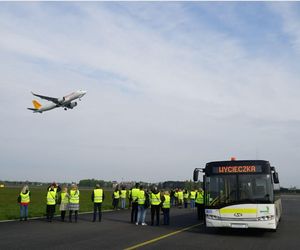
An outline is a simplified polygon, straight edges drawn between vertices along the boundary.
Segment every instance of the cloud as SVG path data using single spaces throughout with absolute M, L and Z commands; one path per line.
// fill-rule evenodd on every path
M 0 24 L 1 39 L 0 44 L 1 79 L 0 90 L 5 94 L 0 102 L 0 111 L 3 118 L 0 136 L 5 143 L 0 146 L 3 156 L 0 164 L 7 166 L 2 178 L 16 179 L 23 178 L 49 180 L 78 180 L 83 178 L 124 179 L 159 181 L 170 179 L 190 179 L 193 168 L 203 166 L 207 161 L 228 159 L 234 153 L 239 159 L 260 157 L 282 165 L 293 171 L 297 157 L 292 154 L 297 150 L 299 136 L 293 124 L 298 124 L 299 110 L 299 93 L 297 63 L 298 55 L 291 56 L 294 46 L 282 46 L 282 41 L 297 35 L 285 37 L 286 31 L 296 33 L 296 28 L 279 28 L 288 26 L 288 21 L 281 23 L 286 10 L 274 10 L 273 3 L 247 5 L 226 3 L 216 9 L 207 3 L 1 3 Z M 47 113 L 34 115 L 26 110 L 30 104 L 30 90 L 52 96 L 60 96 L 77 89 L 87 89 L 88 93 L 73 111 L 55 110 Z M 263 30 L 269 30 L 268 35 L 249 41 L 248 31 L 255 32 L 253 17 L 261 17 L 268 14 L 277 21 L 266 25 L 259 23 L 257 35 L 261 35 Z M 284 176 L 284 183 L 298 185 L 298 178 Z M 23 168 L 29 169 L 27 173 L 17 174 Z M 20 156 L 15 161 L 11 158 L 16 154 Z M 222 29 L 218 28 L 218 23 L 222 23 Z M 36 169 L 46 170 L 43 174 Z M 271 37 L 276 39 L 270 44 Z M 279 58 L 275 47 L 280 53 Z M 288 163 L 283 162 L 288 157 Z

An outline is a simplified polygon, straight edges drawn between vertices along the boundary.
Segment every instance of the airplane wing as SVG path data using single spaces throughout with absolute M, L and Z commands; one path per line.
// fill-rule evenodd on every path
M 45 96 L 36 94 L 32 92 L 31 92 L 33 95 L 38 97 L 52 102 L 56 104 L 60 104 L 59 99 L 57 98 Z

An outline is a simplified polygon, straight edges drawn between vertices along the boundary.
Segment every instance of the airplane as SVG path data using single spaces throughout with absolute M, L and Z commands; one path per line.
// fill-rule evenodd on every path
M 55 108 L 62 107 L 65 109 L 63 110 L 73 109 L 76 105 L 77 107 L 77 102 L 73 100 L 79 99 L 80 102 L 82 98 L 86 93 L 86 91 L 80 90 L 79 90 L 72 93 L 61 98 L 57 98 L 40 95 L 35 93 L 31 92 L 33 95 L 51 102 L 52 103 L 47 104 L 43 106 L 36 100 L 32 101 L 34 108 L 27 108 L 35 113 L 42 113 L 42 112 L 51 110 Z

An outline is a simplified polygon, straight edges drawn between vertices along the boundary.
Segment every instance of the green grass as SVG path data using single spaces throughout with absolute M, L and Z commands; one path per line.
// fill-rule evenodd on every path
M 20 193 L 21 188 L 9 187 L 0 188 L 0 220 L 18 219 L 20 214 L 20 207 L 17 199 Z M 31 197 L 31 201 L 28 208 L 28 217 L 35 217 L 44 216 L 46 212 L 46 203 L 47 187 L 30 187 Z M 91 200 L 91 194 L 93 189 L 80 189 L 80 212 L 88 212 L 93 210 L 93 203 Z M 104 191 L 105 197 L 102 207 L 103 210 L 110 209 L 112 208 L 112 191 Z M 56 207 L 56 214 L 59 214 L 59 204 Z

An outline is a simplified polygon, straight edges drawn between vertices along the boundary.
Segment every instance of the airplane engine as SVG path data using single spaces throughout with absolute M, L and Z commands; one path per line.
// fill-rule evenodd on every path
M 77 107 L 77 102 L 72 102 L 69 104 L 69 108 L 73 109 L 76 105 Z
M 65 101 L 65 97 L 61 97 L 63 98 L 59 98 L 58 101 L 59 103 L 63 103 Z

